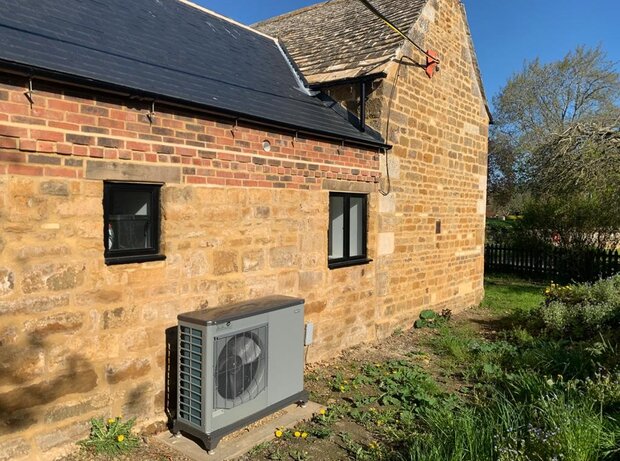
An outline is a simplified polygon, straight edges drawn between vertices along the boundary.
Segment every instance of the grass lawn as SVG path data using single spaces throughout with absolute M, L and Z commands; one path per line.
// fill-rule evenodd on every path
M 540 284 L 519 279 L 513 277 L 493 276 L 488 276 L 485 280 L 485 297 L 481 305 L 483 307 L 491 310 L 499 314 L 521 314 L 528 313 L 539 306 L 544 299 L 543 292 L 544 286 Z

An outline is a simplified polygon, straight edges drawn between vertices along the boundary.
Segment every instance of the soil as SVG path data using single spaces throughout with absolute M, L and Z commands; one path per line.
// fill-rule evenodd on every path
M 310 364 L 306 368 L 305 388 L 310 392 L 312 400 L 321 404 L 327 408 L 338 402 L 346 401 L 348 396 L 335 393 L 330 387 L 330 382 L 338 371 L 344 376 L 352 376 L 365 363 L 381 363 L 397 359 L 406 359 L 414 362 L 431 375 L 443 390 L 450 393 L 458 393 L 463 385 L 458 375 L 440 365 L 441 358 L 435 354 L 429 343 L 433 336 L 438 334 L 437 330 L 429 328 L 413 329 L 395 332 L 392 336 L 377 343 L 365 344 L 346 350 L 338 357 L 329 361 Z M 293 437 L 290 431 L 284 437 L 262 444 L 240 459 L 244 461 L 255 460 L 309 460 L 332 461 L 356 459 L 347 446 L 347 441 L 368 443 L 376 439 L 376 435 L 354 421 L 345 417 L 335 422 L 330 435 L 324 439 L 311 436 L 305 439 Z M 142 435 L 143 444 L 135 452 L 119 459 L 125 461 L 192 461 L 164 445 L 151 435 Z M 497 324 L 494 324 L 494 315 L 485 309 L 470 308 L 453 315 L 449 322 L 463 324 L 489 338 L 495 336 Z M 110 458 L 86 453 L 82 451 L 65 458 L 60 461 L 106 461 Z M 311 423 L 301 423 L 297 428 L 303 432 Z

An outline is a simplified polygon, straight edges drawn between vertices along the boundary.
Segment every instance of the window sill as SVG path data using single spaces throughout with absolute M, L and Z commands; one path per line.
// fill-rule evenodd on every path
M 129 256 L 107 257 L 105 259 L 105 265 L 117 265 L 124 264 L 139 263 L 165 260 L 167 256 L 160 254 L 154 254 L 152 255 L 135 255 Z
M 368 258 L 364 258 L 360 259 L 354 259 L 334 262 L 328 263 L 328 267 L 330 270 L 345 267 L 361 265 L 367 264 L 373 261 L 372 259 Z

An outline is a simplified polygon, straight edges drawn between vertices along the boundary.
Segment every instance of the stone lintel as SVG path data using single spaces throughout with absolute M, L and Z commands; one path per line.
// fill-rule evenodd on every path
M 161 166 L 105 161 L 98 161 L 88 160 L 86 166 L 85 179 L 105 180 L 138 181 L 164 183 L 181 183 L 181 167 Z
M 343 192 L 370 193 L 375 192 L 377 186 L 373 183 L 370 183 L 347 181 L 328 179 L 324 179 L 322 186 L 323 190 L 327 190 Z

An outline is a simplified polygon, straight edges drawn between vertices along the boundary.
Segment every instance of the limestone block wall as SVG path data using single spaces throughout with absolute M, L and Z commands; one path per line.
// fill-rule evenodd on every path
M 430 0 L 409 35 L 424 49 L 437 50 L 441 61 L 440 70 L 430 79 L 420 66 L 427 62 L 409 43 L 401 49 L 397 60 L 387 68 L 388 76 L 372 97 L 381 100 L 381 125 L 377 127 L 394 147 L 382 165 L 381 190 L 390 191 L 388 195 L 379 194 L 377 241 L 386 242 L 385 251 L 379 250 L 377 262 L 378 284 L 386 284 L 379 294 L 380 314 L 384 328 L 379 326 L 379 336 L 391 333 L 395 325 L 409 322 L 412 314 L 424 308 L 443 309 L 458 309 L 481 302 L 483 294 L 485 205 L 486 199 L 487 147 L 489 118 L 470 45 L 469 30 L 463 5 L 457 0 Z
M 2 74 L 0 86 L 0 460 L 51 459 L 74 448 L 75 441 L 87 436 L 91 416 L 137 416 L 141 427 L 165 419 L 167 339 L 179 313 L 272 294 L 298 296 L 306 299 L 306 320 L 315 324 L 315 342 L 308 352 L 309 361 L 329 357 L 343 348 L 375 338 L 375 265 L 371 264 L 329 271 L 327 267 L 327 239 L 329 190 L 346 190 L 369 193 L 369 256 L 374 258 L 376 243 L 376 186 L 380 175 L 378 152 L 246 126 L 208 116 L 160 106 L 151 122 L 147 116 L 148 104 L 133 103 L 128 99 L 36 81 L 32 106 L 24 95 L 26 80 Z M 161 205 L 161 245 L 165 261 L 107 266 L 103 254 L 103 183 L 105 179 L 163 182 Z M 272 144 L 269 153 L 262 148 L 265 139 Z
M 440 70 L 430 79 L 424 71 L 425 57 L 407 43 L 386 69 L 387 78 L 368 86 L 367 123 L 382 134 L 393 149 L 380 159 L 382 175 L 377 211 L 377 300 L 378 310 L 377 337 L 388 335 L 397 327 L 406 327 L 421 309 L 456 309 L 479 303 L 483 295 L 483 256 L 486 193 L 487 147 L 489 118 L 470 43 L 469 29 L 463 5 L 457 0 L 429 0 L 409 34 L 422 48 L 436 50 L 441 61 Z M 359 88 L 344 85 L 328 88 L 328 94 L 354 113 L 359 113 Z

